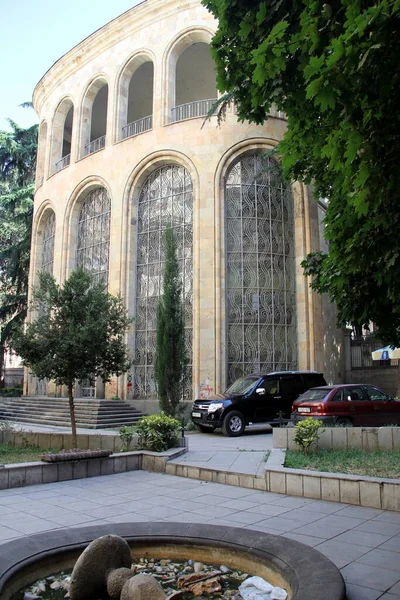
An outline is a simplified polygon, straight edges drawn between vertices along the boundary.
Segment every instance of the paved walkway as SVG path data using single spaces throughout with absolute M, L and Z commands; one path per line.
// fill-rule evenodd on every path
M 262 476 L 266 465 L 266 452 L 272 448 L 272 431 L 270 427 L 254 427 L 248 428 L 243 436 L 237 437 L 226 437 L 219 431 L 207 434 L 188 434 L 188 452 L 173 460 L 171 462 L 188 466 L 206 467 L 212 469 Z
M 128 473 L 0 491 L 0 561 L 2 544 L 13 539 L 20 539 L 24 544 L 26 535 L 60 528 L 120 522 L 162 521 L 195 522 L 235 526 L 279 535 L 297 540 L 316 548 L 330 558 L 341 570 L 347 585 L 348 600 L 395 600 L 400 598 L 400 513 L 287 496 L 214 483 L 140 471 Z M 225 438 L 217 432 L 213 434 L 193 434 L 189 436 L 189 452 L 185 457 L 195 464 L 233 464 L 236 471 L 240 461 L 243 468 L 259 469 L 251 457 L 265 452 L 271 442 L 271 434 L 252 432 L 240 438 Z

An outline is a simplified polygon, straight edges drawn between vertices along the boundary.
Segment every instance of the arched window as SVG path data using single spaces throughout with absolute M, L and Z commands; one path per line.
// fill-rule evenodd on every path
M 140 192 L 138 210 L 137 279 L 135 333 L 135 359 L 134 396 L 139 398 L 156 397 L 154 377 L 154 364 L 156 345 L 156 317 L 157 307 L 162 290 L 164 266 L 164 250 L 163 246 L 165 229 L 171 224 L 177 241 L 178 250 L 177 254 L 183 285 L 183 295 L 186 335 L 186 355 L 190 363 L 192 355 L 192 328 L 193 232 L 192 222 L 193 218 L 193 187 L 190 175 L 185 168 L 174 165 L 160 167 L 147 178 Z M 191 390 L 191 377 L 188 377 L 186 396 Z M 191 365 L 187 370 L 191 372 Z
M 45 225 L 43 234 L 42 245 L 41 270 L 53 274 L 54 247 L 55 233 L 55 215 L 53 211 L 51 211 L 48 216 Z
M 261 154 L 253 154 L 240 157 L 229 170 L 225 185 L 227 265 L 226 273 L 227 291 L 227 321 L 228 383 L 243 375 L 255 372 L 267 372 L 275 370 L 291 370 L 297 368 L 297 349 L 294 244 L 293 200 L 290 186 L 284 184 L 280 165 L 274 160 Z
M 107 192 L 104 188 L 98 188 L 91 191 L 85 199 L 81 207 L 78 225 L 77 262 L 77 266 L 88 272 L 92 273 L 97 280 L 101 280 L 107 283 L 108 277 L 110 226 L 111 202 Z
M 185 48 L 179 56 L 176 63 L 175 82 L 175 101 L 172 110 L 172 121 L 180 121 L 185 119 L 207 115 L 210 109 L 217 99 L 216 78 L 215 67 L 211 55 L 209 45 L 203 42 L 196 42 Z

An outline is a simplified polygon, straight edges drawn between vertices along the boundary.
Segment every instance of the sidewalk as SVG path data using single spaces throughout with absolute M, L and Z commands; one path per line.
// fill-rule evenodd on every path
M 20 539 L 22 544 L 26 543 L 26 536 L 35 533 L 83 525 L 125 522 L 164 521 L 193 522 L 234 526 L 275 534 L 294 539 L 316 548 L 331 559 L 341 571 L 346 581 L 348 600 L 400 600 L 400 513 L 287 496 L 214 483 L 142 471 L 134 472 L 0 491 L 0 561 L 4 544 L 14 539 Z M 247 473 L 259 468 L 266 450 L 272 443 L 271 433 L 251 431 L 248 435 L 237 438 L 226 438 L 217 432 L 210 434 L 189 434 L 189 452 L 178 460 L 186 459 L 186 463 L 214 467 L 219 463 L 237 470 L 239 465 Z
M 267 451 L 272 449 L 272 428 L 252 426 L 247 429 L 244 435 L 237 437 L 225 437 L 220 430 L 209 434 L 199 434 L 195 433 L 187 435 L 189 446 L 188 452 L 170 462 L 188 466 L 206 467 L 212 469 L 258 476 L 262 476 L 266 466 L 265 457 Z

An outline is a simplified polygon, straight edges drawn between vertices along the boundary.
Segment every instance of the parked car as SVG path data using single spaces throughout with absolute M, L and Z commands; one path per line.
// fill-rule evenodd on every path
M 363 384 L 345 384 L 341 385 L 314 387 L 303 394 L 293 403 L 292 420 L 295 423 L 305 418 L 310 417 L 323 421 L 326 425 L 359 426 L 372 426 L 395 425 L 400 424 L 400 401 L 395 400 L 391 396 L 375 386 Z
M 313 371 L 284 371 L 265 374 L 255 374 L 246 376 L 237 380 L 222 394 L 206 400 L 197 400 L 193 403 L 191 416 L 194 423 L 204 432 L 211 432 L 220 426 L 225 436 L 240 436 L 247 425 L 257 423 L 267 423 L 273 426 L 290 420 L 292 405 L 295 399 L 306 390 L 317 385 L 326 385 L 323 374 Z

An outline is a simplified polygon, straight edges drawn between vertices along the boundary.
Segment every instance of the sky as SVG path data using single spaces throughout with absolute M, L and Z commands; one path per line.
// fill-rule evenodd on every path
M 18 107 L 21 103 L 31 101 L 34 88 L 46 71 L 64 54 L 89 35 L 139 2 L 138 0 L 0 0 L 0 54 L 2 62 L 0 80 L 0 130 L 9 130 L 8 117 L 22 127 L 28 127 L 38 122 L 35 111 Z

